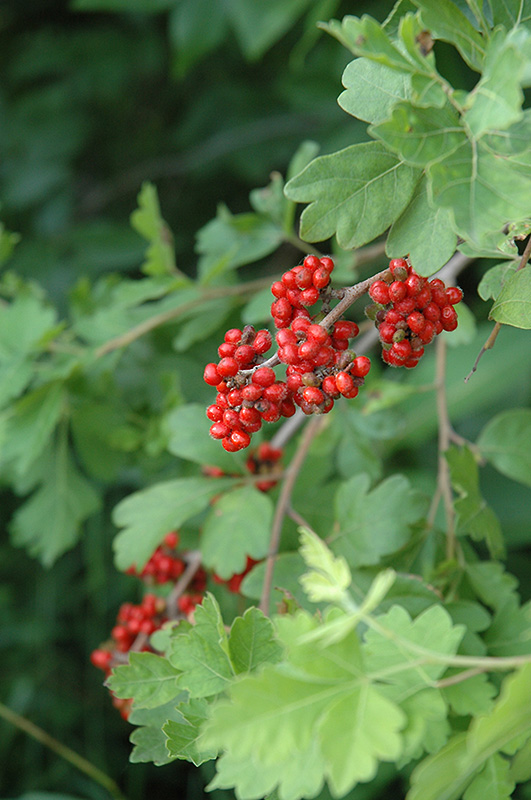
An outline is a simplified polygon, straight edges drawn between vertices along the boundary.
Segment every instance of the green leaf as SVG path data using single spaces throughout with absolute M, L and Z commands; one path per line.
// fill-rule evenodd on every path
M 459 496 L 454 502 L 454 507 L 457 515 L 458 533 L 466 533 L 476 540 L 485 540 L 492 556 L 497 557 L 502 555 L 504 549 L 501 529 L 499 521 L 494 512 L 482 497 L 479 486 L 479 472 L 477 464 L 471 451 L 466 447 L 459 448 L 455 446 L 446 451 L 445 456 L 449 464 L 452 487 Z
M 490 654 L 497 656 L 527 655 L 531 653 L 531 601 L 520 607 L 515 598 L 508 598 L 504 604 L 498 609 L 491 625 L 484 638 Z
M 506 223 L 527 218 L 529 209 L 526 199 L 531 192 L 531 173 L 529 166 L 490 150 L 483 138 L 477 142 L 467 140 L 452 152 L 428 166 L 428 176 L 432 200 L 438 205 L 450 209 L 454 222 L 454 229 L 466 239 L 470 239 L 472 243 L 479 244 L 494 231 L 501 230 Z
M 407 795 L 407 800 L 456 800 L 460 800 L 463 792 L 470 782 L 472 776 L 457 768 L 466 752 L 466 733 L 458 733 L 452 737 L 446 745 L 438 752 L 422 760 L 416 767 L 411 776 L 411 787 Z
M 228 688 L 234 677 L 234 673 L 228 653 L 227 637 L 217 601 L 209 592 L 205 597 L 202 604 L 195 608 L 195 625 L 185 633 L 178 633 L 172 638 L 168 655 L 169 661 L 174 667 L 182 672 L 178 682 L 179 688 L 186 689 L 192 698 L 207 697 L 218 693 Z
M 490 318 L 502 323 L 525 329 L 531 329 L 531 268 L 529 267 L 517 271 L 507 278 L 489 314 Z
M 45 567 L 49 567 L 66 551 L 76 543 L 80 535 L 82 522 L 99 508 L 101 500 L 91 485 L 76 468 L 65 443 L 61 441 L 48 457 L 42 484 L 14 514 L 11 525 L 11 532 L 13 544 L 26 547 L 31 555 L 38 557 Z
M 334 36 L 357 56 L 365 57 L 392 69 L 407 73 L 417 72 L 418 69 L 390 38 L 382 26 L 374 19 L 367 14 L 360 18 L 348 15 L 342 19 L 341 23 L 332 19 L 329 24 L 321 26 Z
M 159 483 L 128 496 L 115 507 L 113 513 L 113 520 L 116 526 L 124 529 L 115 536 L 114 544 L 116 567 L 122 571 L 134 564 L 139 570 L 145 564 L 166 534 L 205 509 L 214 496 L 227 490 L 232 484 L 231 479 L 213 479 L 197 477 L 187 477 Z
M 491 9 L 493 22 L 494 25 L 502 24 L 508 29 L 521 24 L 523 25 L 528 24 L 531 18 L 531 6 L 528 0 L 503 0 L 503 2 L 498 2 L 495 0 L 489 0 L 489 5 Z
M 452 684 L 441 689 L 442 695 L 456 714 L 464 716 L 476 716 L 489 712 L 492 707 L 493 699 L 496 693 L 496 688 L 488 679 L 485 673 L 469 677 L 465 680 Z M 444 679 L 451 677 L 460 671 L 452 668 L 444 675 Z
M 215 504 L 203 525 L 201 539 L 201 551 L 204 565 L 213 570 L 224 580 L 245 570 L 247 555 L 256 560 L 264 558 L 268 552 L 273 510 L 273 504 L 269 497 L 252 486 L 245 486 L 223 494 Z M 230 548 L 226 545 L 230 540 Z
M 197 0 L 193 3 L 179 3 L 173 9 L 169 17 L 169 34 L 171 43 L 173 47 L 173 61 L 178 78 L 184 77 L 192 67 L 220 44 L 227 33 L 227 19 L 224 7 L 209 0 Z M 210 24 L 205 25 L 207 17 Z
M 352 578 L 347 562 L 343 557 L 334 557 L 332 553 L 321 538 L 309 530 L 301 528 L 300 533 L 300 553 L 306 564 L 308 571 L 299 579 L 311 602 L 340 602 L 350 586 Z
M 430 753 L 439 751 L 447 741 L 451 729 L 447 718 L 448 710 L 442 694 L 438 690 L 426 688 L 406 697 L 400 704 L 402 709 L 407 714 L 407 724 L 403 731 L 404 745 L 398 764 L 399 768 L 412 760 L 420 758 L 424 752 Z
M 129 652 L 129 664 L 115 667 L 107 681 L 110 690 L 119 698 L 132 698 L 136 707 L 152 708 L 166 704 L 176 697 L 179 692 L 177 681 L 180 674 L 165 657 L 149 652 Z
M 455 654 L 465 631 L 464 625 L 453 625 L 451 618 L 441 605 L 432 605 L 413 620 L 401 606 L 394 606 L 385 614 L 375 618 L 375 626 L 366 631 L 363 650 L 364 658 L 369 673 L 382 673 L 382 679 L 404 692 L 411 693 L 430 686 L 445 672 L 447 665 L 443 659 L 437 661 L 436 655 L 446 656 Z M 424 653 L 425 663 L 417 663 Z
M 198 741 L 202 725 L 209 716 L 208 703 L 202 698 L 193 698 L 186 702 L 181 703 L 175 708 L 176 717 L 167 721 L 161 729 L 166 737 L 166 747 L 171 757 L 182 759 L 192 762 L 195 766 L 199 766 L 203 763 L 216 757 L 218 751 L 214 749 L 204 749 Z
M 165 427 L 168 432 L 168 451 L 174 455 L 201 465 L 218 466 L 227 473 L 239 471 L 239 464 L 235 462 L 234 456 L 228 453 L 220 446 L 220 442 L 212 439 L 207 435 L 210 423 L 206 417 L 204 404 L 191 403 L 176 408 L 165 417 Z
M 338 98 L 338 103 L 345 111 L 353 116 L 370 123 L 378 123 L 388 118 L 396 103 L 409 97 L 411 92 L 411 84 L 409 75 L 397 71 L 366 58 L 358 58 L 347 65 L 342 77 L 342 82 L 345 89 Z
M 0 266 L 9 260 L 16 245 L 20 240 L 21 238 L 19 234 L 8 231 L 1 221 L 0 223 Z
M 287 592 L 300 605 L 310 608 L 309 602 L 301 587 L 299 579 L 305 570 L 305 565 L 299 552 L 280 553 L 275 561 L 272 585 L 281 592 Z M 261 598 L 266 566 L 266 562 L 264 561 L 257 565 L 253 569 L 244 579 L 241 586 L 242 594 L 247 597 L 257 599 Z M 281 595 L 273 591 L 277 599 L 281 599 Z
M 412 0 L 421 12 L 421 19 L 424 25 L 435 39 L 440 39 L 454 45 L 468 65 L 476 71 L 481 72 L 485 53 L 485 43 L 483 38 L 480 34 L 472 25 L 452 0 Z
M 169 720 L 179 720 L 180 716 L 175 707 L 176 697 L 170 703 L 150 709 L 133 707 L 128 719 L 131 724 L 138 726 L 130 735 L 130 741 L 134 746 L 130 755 L 130 763 L 142 763 L 151 762 L 158 766 L 169 763 L 175 758 L 169 754 L 166 745 L 166 737 L 161 727 Z M 183 693 L 177 697 L 185 697 Z
M 319 623 L 308 614 L 301 612 L 294 617 L 280 617 L 277 621 L 280 639 L 288 646 L 288 662 L 264 667 L 259 673 L 242 678 L 230 687 L 230 702 L 218 701 L 213 707 L 211 720 L 205 725 L 204 740 L 207 746 L 224 748 L 232 765 L 234 783 L 239 789 L 239 779 L 234 766 L 246 759 L 257 765 L 261 773 L 267 765 L 278 765 L 283 774 L 283 765 L 290 756 L 293 765 L 289 793 L 284 786 L 285 775 L 281 775 L 280 796 L 298 798 L 302 796 L 306 764 L 298 762 L 299 753 L 305 753 L 317 740 L 319 753 L 315 753 L 315 762 L 321 761 L 323 770 L 334 794 L 345 794 L 358 780 L 370 780 L 375 774 L 379 761 L 395 760 L 401 749 L 400 729 L 406 720 L 400 709 L 362 676 L 358 641 L 354 631 L 340 641 L 318 648 L 312 643 L 300 644 L 301 637 L 316 629 Z
M 510 769 L 510 777 L 518 783 L 520 783 L 531 779 L 531 739 L 529 739 L 525 745 L 516 754 L 512 761 Z
M 333 795 L 340 797 L 347 793 L 356 783 L 370 781 L 375 776 L 379 761 L 395 761 L 399 756 L 403 747 L 400 731 L 404 724 L 404 715 L 402 710 L 371 685 L 364 685 L 350 692 L 328 708 L 321 719 L 319 729 L 322 743 L 321 747 L 327 766 L 326 773 L 328 784 Z M 337 734 L 341 730 L 349 733 L 343 736 Z
M 273 663 L 280 660 L 282 649 L 276 639 L 271 620 L 267 617 L 256 607 L 251 607 L 246 610 L 242 616 L 237 617 L 232 624 L 228 642 L 230 659 L 236 674 L 248 673 L 265 663 Z
M 474 138 L 478 138 L 487 131 L 504 130 L 522 117 L 523 94 L 520 84 L 525 59 L 523 54 L 507 40 L 507 34 L 502 28 L 494 31 L 487 45 L 483 73 L 480 81 L 470 94 L 467 103 L 468 108 L 463 117 Z
M 0 363 L 11 360 L 13 356 L 34 355 L 43 349 L 42 343 L 46 336 L 53 332 L 57 324 L 57 316 L 55 310 L 46 306 L 41 299 L 23 290 L 10 304 L 3 307 L 0 316 Z
M 515 782 L 509 778 L 510 763 L 497 753 L 487 759 L 483 768 L 474 779 L 467 789 L 463 796 L 463 800 L 485 800 L 486 797 L 490 800 L 510 800 L 515 787 Z
M 481 601 L 491 608 L 496 609 L 502 608 L 509 599 L 514 600 L 518 605 L 518 595 L 516 591 L 519 582 L 514 576 L 506 572 L 501 563 L 484 561 L 466 565 L 466 572 L 473 589 Z
M 485 458 L 503 474 L 526 485 L 531 486 L 531 410 L 526 408 L 503 411 L 488 422 L 478 438 L 477 445 Z
M 280 38 L 291 28 L 309 3 L 309 0 L 291 0 L 290 4 L 282 0 L 269 0 L 268 4 L 254 3 L 249 4 L 246 0 L 229 0 L 227 8 L 238 42 L 246 59 L 255 60 L 259 58 Z
M 504 679 L 500 693 L 492 710 L 489 714 L 472 719 L 467 738 L 467 762 L 471 765 L 478 765 L 495 752 L 499 751 L 511 754 L 515 751 L 514 742 L 518 737 L 531 736 L 531 663 L 528 663 Z
M 376 125 L 372 125 L 369 132 L 380 139 L 391 149 L 397 152 L 402 159 L 409 165 L 422 168 L 435 160 L 453 153 L 466 139 L 466 134 L 455 111 L 449 107 L 439 108 L 416 108 L 411 103 L 403 102 L 395 106 L 390 118 Z
M 160 13 L 168 10 L 174 6 L 174 0 L 72 0 L 71 5 L 72 9 L 76 11 L 90 11 L 120 13 L 126 12 L 133 13 Z
M 497 299 L 506 280 L 516 271 L 518 264 L 516 261 L 504 261 L 490 268 L 483 276 L 478 286 L 478 293 L 483 300 L 493 299 Z
M 316 158 L 298 175 L 289 181 L 284 190 L 289 198 L 297 202 L 310 203 L 301 215 L 301 236 L 307 241 L 323 241 L 336 233 L 340 247 L 347 249 L 358 247 L 370 241 L 387 229 L 400 215 L 409 202 L 419 177 L 418 171 L 404 164 L 376 141 L 351 146 L 332 154 Z
M 457 243 L 457 237 L 453 229 L 450 212 L 446 209 L 434 206 L 429 200 L 426 180 L 424 176 L 417 187 L 410 203 L 400 217 L 393 223 L 386 242 L 386 253 L 390 258 L 403 257 L 407 252 L 417 274 L 428 277 L 442 267 L 451 257 L 455 251 Z
M 155 276 L 174 274 L 176 270 L 173 237 L 171 231 L 161 216 L 156 187 L 152 183 L 144 182 L 138 197 L 138 208 L 131 215 L 130 221 L 133 228 L 150 243 L 146 253 L 146 258 L 142 266 L 142 270 L 145 274 Z
M 224 206 L 219 206 L 216 217 L 198 231 L 196 249 L 200 256 L 198 268 L 202 284 L 208 284 L 220 274 L 263 258 L 276 250 L 282 242 L 284 237 L 282 229 L 270 220 L 254 213 L 245 213 L 234 215 Z
M 360 474 L 341 484 L 336 496 L 336 530 L 331 541 L 331 548 L 335 553 L 345 556 L 350 566 L 357 566 L 377 564 L 382 556 L 393 552 L 406 544 L 411 535 L 410 526 L 421 519 L 427 510 L 427 498 L 417 491 L 410 488 L 409 481 L 404 476 L 396 475 L 390 477 L 371 490 L 369 476 Z
M 2 462 L 13 466 L 17 475 L 23 477 L 32 464 L 38 459 L 46 447 L 61 416 L 63 409 L 65 397 L 63 384 L 59 382 L 46 384 L 27 394 L 15 404 L 6 416 L 6 425 L 2 440 L 0 458 Z

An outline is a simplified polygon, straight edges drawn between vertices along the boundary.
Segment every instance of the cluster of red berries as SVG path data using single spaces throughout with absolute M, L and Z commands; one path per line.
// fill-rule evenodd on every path
M 326 306 L 331 299 L 330 276 L 334 266 L 331 258 L 308 255 L 301 264 L 285 272 L 280 280 L 271 285 L 275 299 L 271 306 L 271 312 L 276 329 L 277 359 L 286 365 L 286 381 L 278 380 L 272 367 L 264 363 L 263 355 L 271 344 L 271 335 L 265 330 L 256 332 L 252 326 L 229 330 L 218 350 L 220 362 L 207 364 L 204 374 L 205 382 L 217 388 L 216 402 L 208 407 L 206 413 L 211 422 L 210 435 L 219 440 L 227 451 L 232 452 L 245 448 L 250 444 L 252 434 L 260 429 L 263 422 L 276 422 L 282 417 L 291 417 L 299 406 L 305 414 L 320 414 L 329 412 L 340 395 L 349 398 L 355 397 L 370 368 L 370 360 L 349 350 L 349 340 L 360 332 L 356 322 L 340 319 L 327 328 L 315 322 L 308 309 L 321 299 Z
M 127 570 L 127 574 L 135 575 L 148 584 L 152 583 L 163 584 L 171 581 L 175 581 L 184 571 L 186 566 L 185 561 L 176 554 L 175 550 L 179 542 L 179 536 L 177 532 L 173 531 L 165 536 L 163 544 L 158 547 L 140 572 L 137 571 L 134 565 Z
M 462 300 L 463 292 L 457 287 L 446 287 L 443 281 L 437 278 L 430 280 L 417 274 L 406 259 L 391 259 L 389 266 L 390 274 L 389 281 L 379 280 L 373 282 L 369 290 L 369 295 L 376 305 L 368 307 L 366 314 L 376 322 L 382 347 L 382 358 L 389 365 L 394 367 L 403 366 L 414 369 L 424 352 L 424 346 L 428 344 L 441 332 L 455 330 L 459 321 L 454 306 Z
M 270 367 L 260 365 L 263 361 L 263 354 L 271 347 L 271 334 L 266 330 L 255 331 L 252 325 L 247 325 L 243 330 L 233 329 L 227 331 L 218 352 L 221 357 L 218 364 L 211 363 L 206 365 L 204 373 L 204 382 L 217 387 L 216 402 L 208 407 L 206 413 L 211 423 L 210 434 L 213 438 L 221 440 L 224 448 L 230 453 L 247 447 L 250 443 L 252 433 L 259 431 L 263 421 L 271 422 L 276 421 L 282 416 L 289 417 L 295 413 L 295 406 L 288 397 L 289 393 L 285 383 L 277 381 L 275 373 Z

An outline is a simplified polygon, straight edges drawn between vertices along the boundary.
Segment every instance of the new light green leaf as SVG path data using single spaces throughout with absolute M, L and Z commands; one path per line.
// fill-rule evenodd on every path
M 506 280 L 496 300 L 491 309 L 489 316 L 498 322 L 527 330 L 531 329 L 531 268 L 528 267 L 517 271 Z
M 392 42 L 388 34 L 377 21 L 368 15 L 364 15 L 360 18 L 347 14 L 341 21 L 333 20 L 321 27 L 339 40 L 346 48 L 351 50 L 356 56 L 363 56 L 385 66 L 402 72 L 409 73 L 417 71 L 405 54 Z
M 494 512 L 488 505 L 481 494 L 479 484 L 479 469 L 473 454 L 467 447 L 460 447 L 452 446 L 445 454 L 450 470 L 450 476 L 453 489 L 460 496 L 454 500 L 454 506 L 457 516 L 458 532 L 466 533 L 476 540 L 485 540 L 492 556 L 497 557 L 503 553 L 503 540 L 500 523 Z
M 396 103 L 409 97 L 411 93 L 410 75 L 395 70 L 366 58 L 357 58 L 348 64 L 343 73 L 342 82 L 345 89 L 338 97 L 338 103 L 345 111 L 353 116 L 370 123 L 377 123 L 387 119 Z
M 166 748 L 171 758 L 177 758 L 189 761 L 198 766 L 206 761 L 214 759 L 218 752 L 214 749 L 203 749 L 199 740 L 202 725 L 209 716 L 208 703 L 203 699 L 193 698 L 186 702 L 182 702 L 177 705 L 174 718 L 167 721 L 161 728 L 166 738 Z
M 251 607 L 246 610 L 242 616 L 237 617 L 232 624 L 228 641 L 229 653 L 232 665 L 236 674 L 248 673 L 265 663 L 279 661 L 282 649 L 276 638 L 271 620 L 267 617 L 256 607 Z
M 285 189 L 288 198 L 298 202 L 311 204 L 303 211 L 301 218 L 301 236 L 307 241 L 323 241 L 336 233 L 340 247 L 347 249 L 358 247 L 370 241 L 383 232 L 398 218 L 409 202 L 419 177 L 419 171 L 406 165 L 379 143 L 369 142 L 351 146 L 332 154 L 316 158 L 303 171 L 288 182 Z
M 508 41 L 506 31 L 499 29 L 494 31 L 486 49 L 483 73 L 480 81 L 470 94 L 466 103 L 469 107 L 463 117 L 474 138 L 478 138 L 487 131 L 504 130 L 522 117 L 523 94 L 520 83 L 525 61 L 524 55 Z
M 128 664 L 115 667 L 107 683 L 112 692 L 119 698 L 133 698 L 136 707 L 152 708 L 166 704 L 176 697 L 180 691 L 177 682 L 179 673 L 166 658 L 150 652 L 130 652 Z
M 334 553 L 344 556 L 350 566 L 364 566 L 378 563 L 381 557 L 397 550 L 408 542 L 411 535 L 411 526 L 423 517 L 427 509 L 428 502 L 426 497 L 418 491 L 411 489 L 408 479 L 401 475 L 391 476 L 371 490 L 369 476 L 363 474 L 355 476 L 341 484 L 336 496 L 336 526 L 330 545 Z
M 433 37 L 448 42 L 456 47 L 463 58 L 472 69 L 481 72 L 485 51 L 485 43 L 484 39 L 454 2 L 450 0 L 413 0 L 414 4 L 421 10 L 421 17 L 424 27 L 428 29 Z
M 326 763 L 326 776 L 331 791 L 334 796 L 340 797 L 347 793 L 359 782 L 369 782 L 375 775 L 380 761 L 396 761 L 402 751 L 403 741 L 400 732 L 406 722 L 404 712 L 394 703 L 389 700 L 372 685 L 366 684 L 353 690 L 328 708 L 321 719 L 318 727 L 321 740 L 321 747 Z
M 457 243 L 457 237 L 453 229 L 452 219 L 448 209 L 434 206 L 429 200 L 426 180 L 424 176 L 417 186 L 413 198 L 403 213 L 393 224 L 387 238 L 386 253 L 389 258 L 403 257 L 407 252 L 417 274 L 428 277 L 442 267 L 451 257 L 455 251 Z
M 217 601 L 209 592 L 205 597 L 202 604 L 196 607 L 194 627 L 172 638 L 167 655 L 172 666 L 182 672 L 178 682 L 179 688 L 187 690 L 192 698 L 207 697 L 226 690 L 235 676 L 228 652 L 227 636 Z
M 434 605 L 424 611 L 414 619 L 400 606 L 393 606 L 386 614 L 376 617 L 376 625 L 366 632 L 363 653 L 368 672 L 376 674 L 382 673 L 382 679 L 399 689 L 410 693 L 431 686 L 447 669 L 446 657 L 455 654 L 465 631 L 463 625 L 453 625 L 451 618 L 442 606 Z M 402 665 L 405 669 L 394 669 Z M 426 663 L 418 662 L 424 658 Z
M 300 553 L 309 569 L 299 580 L 309 598 L 312 602 L 340 602 L 352 581 L 350 570 L 346 561 L 343 557 L 335 557 L 322 539 L 312 532 L 303 528 L 300 532 Z
M 184 522 L 205 509 L 214 496 L 227 490 L 233 484 L 230 479 L 221 478 L 216 480 L 199 477 L 188 477 L 162 482 L 132 494 L 120 502 L 113 511 L 113 520 L 116 526 L 124 528 L 114 539 L 115 560 L 117 568 L 123 570 L 134 564 L 139 568 L 144 565 L 168 532 L 177 528 Z
M 413 760 L 420 758 L 423 754 L 436 752 L 444 746 L 450 733 L 450 726 L 448 720 L 448 708 L 441 692 L 433 688 L 425 688 L 406 697 L 401 701 L 400 706 L 407 718 L 407 722 L 402 732 L 404 741 L 403 748 L 398 763 L 399 768 Z
M 204 522 L 201 538 L 201 551 L 204 565 L 213 570 L 222 578 L 226 579 L 245 570 L 248 555 L 255 560 L 263 559 L 268 552 L 273 512 L 273 504 L 269 497 L 252 486 L 245 486 L 223 494 L 217 501 Z M 230 540 L 230 547 L 226 546 Z
M 526 485 L 531 486 L 531 410 L 527 408 L 506 410 L 492 418 L 483 429 L 478 437 L 477 444 L 483 457 L 487 458 L 490 463 L 503 474 Z

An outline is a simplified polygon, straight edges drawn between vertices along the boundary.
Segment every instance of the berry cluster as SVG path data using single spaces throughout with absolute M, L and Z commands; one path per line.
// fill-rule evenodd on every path
M 134 565 L 127 570 L 127 573 L 140 578 L 148 584 L 152 583 L 163 584 L 171 581 L 175 581 L 185 570 L 185 561 L 176 555 L 175 550 L 179 542 L 179 536 L 177 532 L 173 531 L 166 535 L 163 544 L 158 547 L 143 568 L 139 573 Z
M 220 362 L 207 364 L 204 373 L 205 382 L 217 388 L 216 402 L 208 407 L 206 413 L 211 422 L 210 435 L 219 440 L 227 451 L 232 452 L 245 448 L 250 444 L 252 434 L 260 429 L 263 422 L 276 422 L 282 417 L 291 417 L 299 406 L 305 414 L 320 414 L 329 412 L 340 395 L 349 398 L 355 397 L 370 368 L 369 358 L 357 356 L 349 349 L 349 340 L 360 332 L 355 322 L 341 319 L 326 327 L 315 322 L 317 315 L 311 316 L 308 308 L 321 300 L 327 309 L 331 299 L 330 276 L 334 266 L 331 258 L 308 255 L 301 264 L 285 272 L 280 280 L 272 283 L 272 292 L 275 299 L 271 306 L 271 313 L 277 332 L 275 337 L 278 348 L 277 355 L 265 363 L 262 357 L 271 344 L 271 337 L 267 330 L 255 331 L 252 326 L 229 330 L 218 350 Z M 280 362 L 286 365 L 286 381 L 278 380 L 271 365 Z
M 424 346 L 430 343 L 442 330 L 451 331 L 456 329 L 458 322 L 454 306 L 462 300 L 463 292 L 457 287 L 446 287 L 443 281 L 437 278 L 430 280 L 417 274 L 406 259 L 392 259 L 389 264 L 390 274 L 390 281 L 380 280 L 373 282 L 369 290 L 369 295 L 376 305 L 368 306 L 367 313 L 376 323 L 382 345 L 382 358 L 389 365 L 394 367 L 403 366 L 414 369 L 424 352 Z

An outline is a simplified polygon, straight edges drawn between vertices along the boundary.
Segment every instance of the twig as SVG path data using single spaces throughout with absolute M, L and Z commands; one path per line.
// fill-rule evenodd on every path
M 111 796 L 117 800 L 126 800 L 125 796 L 112 778 L 86 759 L 53 737 L 44 730 L 29 720 L 15 712 L 0 702 L 0 716 L 39 742 L 95 781 L 107 790 Z
M 435 685 L 437 689 L 445 688 L 456 684 L 475 676 L 483 673 L 486 670 L 478 667 L 476 668 L 470 668 L 462 671 L 452 676 L 437 681 Z
M 168 596 L 166 602 L 166 607 L 169 619 L 175 618 L 177 610 L 177 602 L 179 598 L 188 587 L 201 565 L 202 558 L 199 550 L 187 552 L 187 557 L 188 563 L 184 571 Z
M 496 322 L 487 340 L 480 351 L 469 374 L 464 378 L 465 384 L 477 370 L 479 362 L 486 351 L 493 348 L 498 335 L 502 327 L 502 323 Z M 531 236 L 530 236 L 522 255 L 518 266 L 515 272 L 519 271 L 525 267 L 531 255 Z
M 443 337 L 439 337 L 436 343 L 436 399 L 439 431 L 438 440 L 438 474 L 437 479 L 439 490 L 444 502 L 446 519 L 446 558 L 451 561 L 455 558 L 456 547 L 455 516 L 449 466 L 444 453 L 449 449 L 451 427 L 448 414 L 445 385 L 446 355 L 446 342 Z
M 290 504 L 291 495 L 298 475 L 307 455 L 312 441 L 323 423 L 323 417 L 317 416 L 311 419 L 307 425 L 296 452 L 288 468 L 286 478 L 283 483 L 276 507 L 272 526 L 269 551 L 266 564 L 264 581 L 259 608 L 267 615 L 269 610 L 274 568 L 279 547 L 282 528 L 284 519 Z

